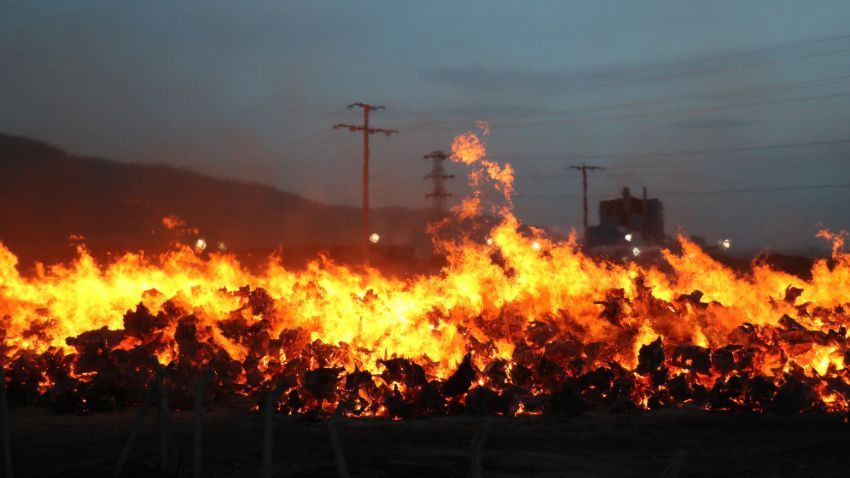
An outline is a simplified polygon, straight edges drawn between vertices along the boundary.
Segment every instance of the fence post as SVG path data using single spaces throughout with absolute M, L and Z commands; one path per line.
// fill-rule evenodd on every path
M 152 398 L 152 391 L 149 383 L 149 385 L 145 393 L 143 403 L 138 413 L 130 434 L 115 466 L 112 475 L 115 476 L 119 476 L 121 472 L 137 435 L 140 430 Z
M 471 459 L 471 478 L 483 478 L 483 454 L 482 452 L 483 446 L 488 434 L 491 422 L 491 418 L 487 418 L 483 423 L 479 431 L 476 435 L 472 442 Z
M 2 421 L 3 456 L 5 477 L 12 478 L 13 474 L 11 448 L 11 440 L 9 419 L 8 406 L 8 400 L 5 382 L 5 368 L 0 364 L 0 421 Z
M 193 442 L 193 478 L 199 478 L 202 476 L 202 444 L 203 422 L 203 408 L 204 388 L 206 384 L 210 379 L 212 375 L 212 370 L 208 368 L 201 375 L 198 379 L 195 386 L 194 407 L 194 415 L 193 419 L 194 423 Z
M 160 466 L 166 468 L 169 461 L 168 430 L 168 417 L 167 398 L 164 385 L 165 367 L 156 362 L 156 385 L 158 398 L 157 403 L 160 458 L 161 461 Z
M 273 419 L 275 411 L 275 399 L 282 393 L 284 385 L 281 383 L 276 386 L 265 396 L 263 408 L 263 435 L 262 478 L 271 478 L 273 471 L 273 428 L 274 426 Z
M 331 416 L 327 423 L 332 450 L 338 473 L 339 478 L 349 478 L 349 476 L 346 459 L 343 451 L 338 429 L 338 421 L 344 410 L 345 402 L 340 400 L 334 412 Z
M 686 462 L 688 453 L 686 449 L 679 449 L 671 461 L 662 473 L 662 478 L 678 478 L 683 470 Z

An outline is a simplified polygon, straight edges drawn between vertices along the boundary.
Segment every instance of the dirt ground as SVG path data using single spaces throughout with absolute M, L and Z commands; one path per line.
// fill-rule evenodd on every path
M 483 448 L 483 476 L 498 477 L 653 477 L 670 476 L 695 477 L 734 476 L 739 477 L 846 476 L 850 467 L 850 425 L 844 424 L 841 416 L 816 413 L 788 416 L 710 412 L 682 409 L 622 414 L 590 413 L 568 419 L 545 417 L 492 418 Z M 444 417 L 399 421 L 376 419 L 342 419 L 338 427 L 351 476 L 388 477 L 469 477 L 471 443 L 486 419 L 475 417 Z M 139 409 L 85 416 L 57 415 L 33 408 L 11 410 L 11 434 L 15 477 L 109 477 Z M 209 407 L 205 416 L 204 477 L 259 477 L 262 457 L 262 421 L 246 402 Z M 300 417 L 275 417 L 275 476 L 337 476 L 326 421 L 308 421 Z M 155 413 L 152 408 L 127 462 L 122 476 L 191 476 L 191 414 L 180 411 L 172 416 L 176 439 L 182 458 L 181 471 L 159 471 Z

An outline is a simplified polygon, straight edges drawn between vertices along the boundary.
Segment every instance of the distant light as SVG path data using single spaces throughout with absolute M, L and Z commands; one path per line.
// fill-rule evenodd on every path
M 727 238 L 728 239 L 721 239 L 723 240 L 719 241 L 720 245 L 722 248 L 727 250 L 731 248 L 731 240 Z
M 633 240 L 633 236 L 631 233 L 627 233 L 624 237 L 624 238 L 627 242 L 631 242 Z
M 198 238 L 195 243 L 195 247 L 198 251 L 202 251 L 206 249 L 207 245 L 206 241 L 202 238 Z
M 492 237 L 488 237 L 486 240 L 486 244 L 489 246 L 492 246 L 494 242 L 493 238 Z
M 376 244 L 378 243 L 380 239 L 380 235 L 376 233 L 372 233 L 369 237 L 369 241 L 374 244 Z
M 539 242 L 538 241 L 534 241 L 532 244 L 532 248 L 537 251 L 539 251 L 541 248 L 541 246 Z
M 637 247 L 633 247 L 632 250 L 632 255 L 636 257 L 640 255 L 641 254 L 641 250 Z
M 217 246 L 218 250 L 222 251 L 226 251 L 227 249 L 225 242 L 221 241 L 220 240 L 217 244 Z

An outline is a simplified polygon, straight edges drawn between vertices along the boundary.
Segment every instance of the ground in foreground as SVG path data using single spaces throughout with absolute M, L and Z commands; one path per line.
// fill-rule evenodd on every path
M 492 419 L 483 449 L 483 476 L 563 476 L 580 477 L 663 476 L 678 467 L 682 477 L 735 476 L 844 476 L 850 467 L 850 426 L 842 422 L 842 416 L 817 413 L 788 416 L 746 413 L 724 413 L 684 409 L 622 414 L 588 413 L 575 418 L 529 417 Z M 376 419 L 341 420 L 339 429 L 351 476 L 404 476 L 469 477 L 471 444 L 485 419 L 470 417 L 441 417 L 400 421 Z M 87 416 L 54 415 L 32 408 L 11 410 L 12 446 L 16 476 L 109 476 L 138 411 L 133 409 Z M 213 406 L 205 414 L 204 477 L 259 477 L 262 452 L 262 417 L 248 412 L 248 403 Z M 336 476 L 326 421 L 308 421 L 298 417 L 276 417 L 274 441 L 276 476 Z M 178 412 L 173 417 L 176 439 L 184 460 L 182 473 L 159 471 L 155 414 L 152 408 L 126 464 L 123 476 L 191 476 L 190 467 L 192 422 L 190 413 Z

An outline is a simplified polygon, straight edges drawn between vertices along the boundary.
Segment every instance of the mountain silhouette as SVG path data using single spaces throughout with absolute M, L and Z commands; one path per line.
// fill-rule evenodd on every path
M 307 249 L 320 247 L 353 248 L 358 244 L 361 225 L 359 208 L 321 203 L 261 184 L 214 178 L 192 171 L 159 164 L 128 163 L 71 154 L 51 145 L 23 137 L 0 134 L 0 241 L 14 252 L 24 264 L 33 261 L 53 262 L 74 256 L 72 244 L 78 237 L 96 256 L 116 252 L 141 250 L 155 252 L 166 250 L 178 239 L 188 243 L 201 236 L 211 245 L 222 243 L 231 251 L 269 250 L 279 246 Z M 372 210 L 372 227 L 382 235 L 381 243 L 428 249 L 429 239 L 425 233 L 428 211 L 397 208 Z M 178 217 L 198 232 L 180 236 L 162 223 L 165 216 Z

